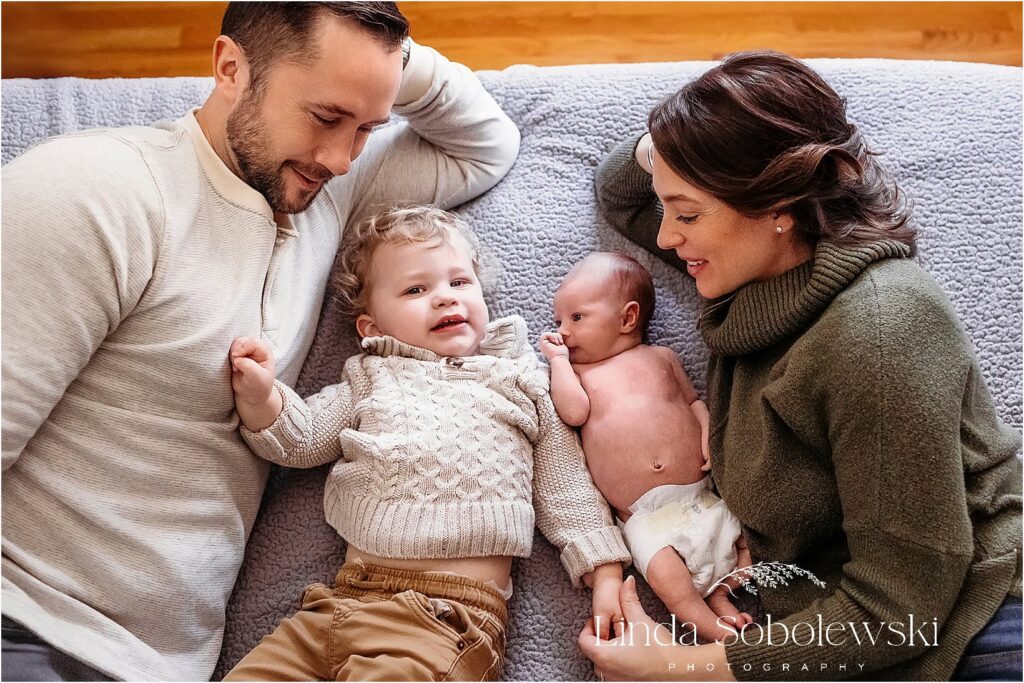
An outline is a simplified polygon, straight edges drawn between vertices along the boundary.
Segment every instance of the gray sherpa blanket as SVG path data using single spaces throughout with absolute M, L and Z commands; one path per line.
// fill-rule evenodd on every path
M 1021 259 L 1022 215 L 1021 69 L 986 65 L 878 60 L 812 60 L 812 64 L 848 99 L 849 113 L 916 203 L 914 221 L 921 230 L 921 261 L 947 291 L 976 347 L 986 379 L 1004 420 L 1019 428 L 1022 421 Z M 659 298 L 650 337 L 680 353 L 697 389 L 702 391 L 706 351 L 694 328 L 699 302 L 692 281 L 615 235 L 596 215 L 592 182 L 596 166 L 615 143 L 644 127 L 648 109 L 660 99 L 710 66 L 709 62 L 539 68 L 521 65 L 479 76 L 522 131 L 522 152 L 512 171 L 494 190 L 460 209 L 503 267 L 488 300 L 494 317 L 517 313 L 528 321 L 533 338 L 551 326 L 550 300 L 555 287 L 567 267 L 593 249 L 621 249 L 637 257 L 652 270 Z M 219 677 L 297 606 L 304 586 L 314 581 L 331 581 L 343 557 L 344 544 L 323 520 L 321 496 L 326 470 L 274 470 L 228 610 Z M 45 136 L 91 127 L 139 124 L 176 117 L 202 101 L 212 86 L 211 79 L 183 79 L 3 81 L 2 89 L 2 159 L 5 163 Z M 588 594 L 571 588 L 553 547 L 537 535 L 532 557 L 515 562 L 506 679 L 592 679 L 592 667 L 578 652 L 575 640 L 589 612 Z M 305 395 L 338 378 L 344 359 L 358 350 L 355 336 L 328 298 L 315 341 L 296 388 Z M 642 595 L 655 618 L 666 617 L 644 586 Z

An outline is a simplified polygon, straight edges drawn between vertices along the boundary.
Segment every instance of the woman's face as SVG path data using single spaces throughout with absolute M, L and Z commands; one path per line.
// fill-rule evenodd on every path
M 750 218 L 739 213 L 726 204 L 682 179 L 673 172 L 655 150 L 653 157 L 653 187 L 664 207 L 664 214 L 657 241 L 660 248 L 674 250 L 681 259 L 687 262 L 687 271 L 695 280 L 699 294 L 710 299 L 729 294 L 752 282 L 770 279 L 812 258 L 813 247 L 794 235 L 792 216 L 785 214 Z M 780 225 L 784 232 L 776 231 Z

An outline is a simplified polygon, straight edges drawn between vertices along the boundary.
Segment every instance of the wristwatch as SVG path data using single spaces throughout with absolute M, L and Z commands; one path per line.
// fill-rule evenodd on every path
M 407 36 L 402 42 L 401 47 L 402 52 L 402 56 L 403 72 L 408 64 L 410 58 L 411 42 L 411 37 Z

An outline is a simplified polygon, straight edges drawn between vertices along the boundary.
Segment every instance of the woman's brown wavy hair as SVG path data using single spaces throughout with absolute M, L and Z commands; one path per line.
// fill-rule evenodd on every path
M 668 165 L 687 182 L 716 197 L 744 215 L 754 217 L 777 212 L 792 214 L 799 233 L 813 243 L 824 238 L 838 244 L 858 245 L 883 239 L 896 240 L 915 248 L 916 230 L 908 224 L 911 207 L 905 195 L 868 147 L 856 126 L 846 120 L 846 102 L 815 72 L 798 60 L 774 51 L 737 52 L 657 105 L 648 118 L 655 149 Z

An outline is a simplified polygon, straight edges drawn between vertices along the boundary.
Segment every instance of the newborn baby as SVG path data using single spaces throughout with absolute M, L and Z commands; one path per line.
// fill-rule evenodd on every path
M 593 253 L 572 268 L 556 291 L 554 303 L 557 332 L 542 334 L 540 346 L 551 367 L 551 399 L 562 420 L 581 429 L 586 460 L 595 484 L 616 513 L 636 567 L 667 607 L 680 621 L 693 623 L 701 640 L 719 640 L 733 633 L 731 625 L 741 628 L 752 619 L 732 606 L 726 586 L 711 587 L 737 567 L 738 554 L 742 567 L 751 564 L 738 521 L 711 488 L 708 457 L 708 411 L 690 383 L 676 354 L 669 348 L 643 344 L 643 337 L 654 308 L 654 290 L 651 276 L 636 260 L 616 252 Z

